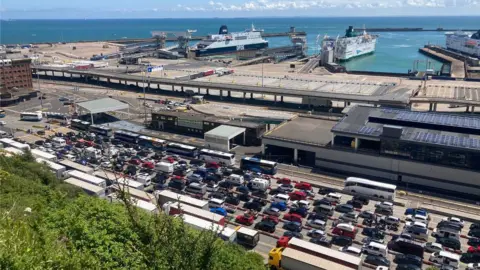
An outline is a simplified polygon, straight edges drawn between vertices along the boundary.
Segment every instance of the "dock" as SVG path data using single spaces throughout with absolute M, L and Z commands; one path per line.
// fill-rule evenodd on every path
M 432 46 L 426 46 L 423 48 L 419 48 L 419 52 L 435 59 L 444 63 L 450 63 L 451 66 L 450 71 L 450 75 L 452 78 L 459 79 L 463 79 L 466 77 L 466 73 L 465 66 L 464 62 L 452 57 L 445 54 L 441 52 L 441 48 L 436 47 Z
M 404 28 L 364 28 L 368 32 L 454 32 L 460 30 L 458 29 L 448 29 L 440 28 L 430 29 L 426 29 L 419 27 L 412 28 L 406 27 Z M 479 30 L 477 29 L 461 29 L 460 31 L 471 32 L 475 32 Z M 359 29 L 364 29 L 363 27 L 358 27 L 354 29 L 356 29 L 361 30 Z

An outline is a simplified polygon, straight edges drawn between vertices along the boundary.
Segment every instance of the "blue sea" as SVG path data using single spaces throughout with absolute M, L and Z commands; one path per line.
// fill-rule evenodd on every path
M 76 20 L 28 20 L 0 21 L 0 43 L 4 44 L 19 43 L 54 42 L 88 40 L 105 40 L 125 38 L 143 38 L 150 37 L 150 32 L 155 30 L 174 31 L 185 31 L 189 29 L 196 29 L 198 35 L 217 33 L 220 26 L 224 24 L 228 26 L 229 31 L 242 31 L 250 27 L 252 22 L 257 29 L 262 29 L 266 32 L 286 32 L 294 25 L 298 31 L 306 31 L 310 55 L 318 51 L 317 38 L 326 35 L 334 37 L 344 35 L 346 28 L 351 25 L 358 28 L 403 27 L 422 27 L 426 29 L 435 29 L 441 27 L 445 29 L 480 29 L 480 16 L 472 17 L 464 16 L 459 17 L 362 17 L 342 18 L 338 17 L 328 18 L 299 17 L 285 18 L 223 18 L 201 19 L 98 19 Z M 390 72 L 405 72 L 412 68 L 416 60 L 426 61 L 426 57 L 418 53 L 418 49 L 427 44 L 445 45 L 444 32 L 380 32 L 375 54 L 350 61 L 346 65 L 349 70 L 381 71 Z M 269 38 L 269 46 L 273 47 L 289 45 L 291 41 L 286 37 Z M 437 70 L 441 67 L 440 63 L 430 59 Z

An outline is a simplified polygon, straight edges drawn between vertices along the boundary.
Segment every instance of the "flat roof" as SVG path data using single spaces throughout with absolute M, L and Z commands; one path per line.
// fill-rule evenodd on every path
M 300 116 L 278 126 L 278 127 L 262 136 L 267 139 L 276 139 L 295 142 L 324 146 L 330 142 L 332 138 L 331 129 L 338 122 L 317 118 Z
M 210 138 L 231 139 L 245 132 L 245 128 L 236 127 L 227 125 L 221 125 L 209 131 L 204 134 L 205 138 L 210 137 Z
M 91 113 L 98 113 L 128 109 L 129 105 L 125 103 L 115 99 L 109 98 L 101 98 L 103 99 L 99 99 L 78 103 L 77 104 L 78 106 L 90 112 Z
M 478 130 L 475 125 L 480 118 L 471 116 L 456 115 L 439 113 L 435 114 L 422 112 L 413 112 L 406 110 L 398 110 L 375 108 L 360 106 L 356 106 L 351 109 L 347 115 L 332 128 L 332 132 L 339 135 L 346 135 L 370 138 L 374 140 L 380 140 L 385 126 L 392 126 L 391 121 L 396 121 L 392 124 L 401 128 L 402 132 L 399 140 L 431 145 L 456 148 L 468 150 L 480 151 L 480 135 L 468 134 L 468 132 L 477 133 Z M 379 123 L 381 121 L 386 123 Z

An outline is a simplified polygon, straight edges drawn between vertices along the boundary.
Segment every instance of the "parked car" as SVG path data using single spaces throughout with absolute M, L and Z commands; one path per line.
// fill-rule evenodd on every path
M 430 252 L 428 253 L 438 252 L 443 250 L 443 248 L 442 244 L 439 243 L 427 242 L 424 247 L 425 251 Z
M 285 222 L 282 228 L 290 231 L 299 232 L 302 230 L 302 227 L 300 223 L 296 222 Z
M 218 207 L 214 208 L 210 208 L 210 212 L 224 216 L 227 216 L 228 213 L 227 212 L 225 209 Z
M 238 223 L 249 226 L 253 224 L 255 219 L 254 216 L 246 214 L 242 215 L 240 215 L 236 217 L 235 221 Z
M 461 248 L 461 244 L 459 240 L 457 239 L 446 237 L 442 237 L 444 238 L 437 238 L 436 242 L 442 244 L 442 246 L 450 248 L 456 250 L 460 250 Z
M 399 264 L 398 266 L 397 264 L 396 270 L 420 270 L 423 269 L 415 265 L 411 264 Z
M 271 207 L 279 209 L 281 211 L 283 211 L 287 210 L 287 204 L 284 202 L 272 202 Z
M 480 246 L 480 238 L 470 237 L 472 238 L 469 238 L 467 243 L 469 246 L 473 246 L 476 247 Z
M 225 199 L 225 203 L 237 206 L 238 204 L 239 206 L 240 200 L 238 198 L 233 195 L 229 194 Z
M 323 230 L 313 229 L 307 232 L 307 236 L 314 238 L 320 238 L 325 236 L 325 232 Z
M 318 238 L 311 238 L 310 241 L 312 243 L 320 245 L 326 247 L 331 247 L 332 245 L 332 240 L 325 236 L 324 237 Z
M 310 190 L 312 189 L 312 185 L 310 183 L 304 182 L 299 182 L 295 184 L 295 188 L 297 189 L 304 190 Z
M 410 264 L 415 265 L 419 267 L 422 267 L 423 263 L 423 258 L 410 254 L 405 254 L 399 253 L 395 256 L 394 261 L 397 264 Z
M 258 211 L 256 212 L 261 212 L 263 207 L 262 206 L 260 203 L 253 201 L 251 202 L 247 202 L 244 204 L 244 208 L 251 210 Z
M 314 228 L 318 229 L 325 230 L 326 226 L 326 221 L 317 219 L 309 219 L 306 224 L 306 225 L 311 227 Z
M 258 223 L 254 226 L 255 229 L 265 231 L 270 233 L 274 233 L 276 225 L 272 222 L 268 221 L 262 221 Z
M 272 207 L 265 209 L 263 212 L 264 214 L 278 217 L 280 216 L 280 210 L 277 208 Z
M 313 203 L 313 206 L 324 205 L 331 206 L 332 204 L 332 202 L 330 200 L 323 198 L 319 200 L 315 200 Z
M 294 237 L 299 239 L 303 239 L 304 238 L 302 234 L 299 232 L 289 231 L 285 231 L 283 235 L 284 236 L 291 238 Z
M 390 265 L 390 261 L 384 257 L 383 256 L 371 255 L 367 255 L 367 256 L 364 261 L 365 263 L 370 264 L 376 266 L 385 266 L 389 267 Z
M 354 210 L 353 206 L 349 204 L 340 204 L 335 207 L 335 211 L 342 213 L 346 213 L 353 212 Z
M 367 219 L 374 219 L 375 217 L 375 213 L 371 211 L 367 211 L 369 210 L 365 211 L 363 211 L 358 215 L 362 218 Z
M 344 246 L 351 246 L 353 241 L 352 238 L 345 236 L 338 235 L 334 235 L 332 238 L 332 244 L 335 245 L 343 247 Z
M 278 225 L 279 221 L 279 218 L 275 216 L 269 215 L 267 215 L 263 217 L 262 220 L 263 221 L 268 221 L 272 222 L 277 225 Z
M 288 221 L 299 222 L 297 223 L 302 223 L 302 216 L 299 215 L 295 213 L 288 213 L 284 215 L 283 219 Z
M 290 213 L 295 213 L 303 217 L 303 218 L 307 217 L 308 213 L 308 210 L 304 208 L 300 207 L 301 208 L 290 208 L 289 214 Z

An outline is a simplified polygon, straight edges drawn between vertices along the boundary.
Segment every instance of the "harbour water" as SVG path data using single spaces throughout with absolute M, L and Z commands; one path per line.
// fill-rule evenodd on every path
M 376 28 L 385 27 L 393 28 L 406 27 L 422 27 L 428 29 L 444 28 L 453 29 L 480 29 L 480 17 L 392 17 L 316 18 L 223 18 L 201 19 L 99 19 L 77 20 L 25 20 L 1 21 L 1 29 L 0 43 L 5 44 L 18 43 L 53 42 L 87 40 L 105 40 L 127 38 L 145 38 L 150 36 L 150 32 L 154 30 L 177 31 L 185 31 L 189 29 L 196 29 L 198 35 L 205 35 L 218 32 L 219 27 L 224 24 L 228 26 L 229 31 L 241 31 L 249 28 L 252 23 L 258 28 L 268 32 L 287 32 L 291 26 L 295 26 L 297 30 L 306 31 L 310 55 L 318 51 L 317 36 L 321 39 L 325 34 L 331 36 L 344 35 L 346 28 L 350 25 L 358 27 Z M 426 64 L 426 57 L 418 53 L 418 49 L 426 44 L 446 45 L 444 32 L 380 32 L 375 54 L 359 58 L 346 63 L 347 68 L 351 70 L 377 71 L 388 72 L 406 72 L 413 67 L 415 61 L 420 59 L 420 66 L 424 68 Z M 270 47 L 284 46 L 290 44 L 288 37 L 268 38 Z M 437 70 L 441 67 L 440 63 L 432 59 L 428 59 Z

